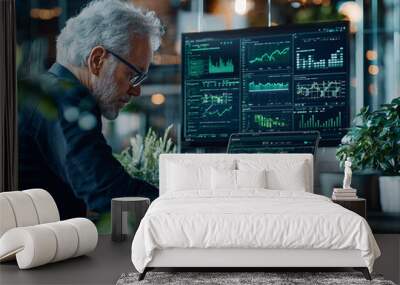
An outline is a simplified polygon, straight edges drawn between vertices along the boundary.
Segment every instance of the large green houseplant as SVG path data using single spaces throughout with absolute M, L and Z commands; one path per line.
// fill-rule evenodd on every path
M 367 107 L 363 107 L 354 120 L 354 125 L 342 140 L 342 143 L 337 150 L 336 156 L 340 161 L 342 166 L 347 157 L 352 158 L 352 168 L 355 170 L 374 170 L 380 172 L 381 176 L 379 177 L 381 205 L 383 210 L 389 212 L 400 212 L 400 97 L 394 99 L 388 104 L 384 104 L 378 110 L 372 111 Z

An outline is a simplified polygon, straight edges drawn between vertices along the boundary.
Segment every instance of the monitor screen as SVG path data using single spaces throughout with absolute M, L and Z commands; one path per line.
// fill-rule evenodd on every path
M 300 132 L 281 132 L 249 133 L 242 133 L 232 134 L 230 137 L 227 149 L 227 153 L 309 153 L 314 155 L 316 153 L 320 136 L 319 131 L 306 131 Z
M 318 130 L 321 135 L 321 146 L 337 146 L 349 126 L 349 29 L 348 22 L 333 22 L 225 31 L 182 34 L 182 109 L 183 113 L 182 146 L 209 146 L 226 145 L 231 133 L 239 133 Z

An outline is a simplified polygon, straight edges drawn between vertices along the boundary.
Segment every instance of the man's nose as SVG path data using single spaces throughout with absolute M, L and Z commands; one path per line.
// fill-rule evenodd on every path
M 128 95 L 138 97 L 136 96 L 140 96 L 141 92 L 141 86 L 139 85 L 135 87 L 130 87 L 128 91 Z

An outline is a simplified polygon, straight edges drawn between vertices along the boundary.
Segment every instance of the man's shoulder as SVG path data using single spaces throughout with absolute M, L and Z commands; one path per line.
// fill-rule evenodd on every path
M 49 94 L 53 97 L 60 109 L 63 109 L 71 107 L 78 107 L 82 111 L 89 111 L 93 113 L 98 113 L 96 101 L 90 91 L 78 81 L 63 77 L 53 73 L 50 70 L 45 73 L 41 75 L 41 84 L 43 89 Z
M 78 82 L 73 81 L 56 75 L 48 71 L 41 75 L 40 79 L 42 87 L 47 92 L 52 94 L 58 98 L 56 99 L 64 99 L 68 98 L 70 99 L 75 98 L 78 100 L 87 96 L 91 96 L 90 92 L 88 89 Z

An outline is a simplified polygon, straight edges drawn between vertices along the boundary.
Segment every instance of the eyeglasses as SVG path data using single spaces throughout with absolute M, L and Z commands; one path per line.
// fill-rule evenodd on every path
M 133 77 L 129 79 L 129 84 L 133 87 L 135 87 L 142 83 L 146 78 L 147 78 L 148 74 L 143 72 L 138 68 L 121 57 L 115 53 L 107 49 L 105 50 L 115 57 L 119 60 L 126 65 L 136 73 Z

